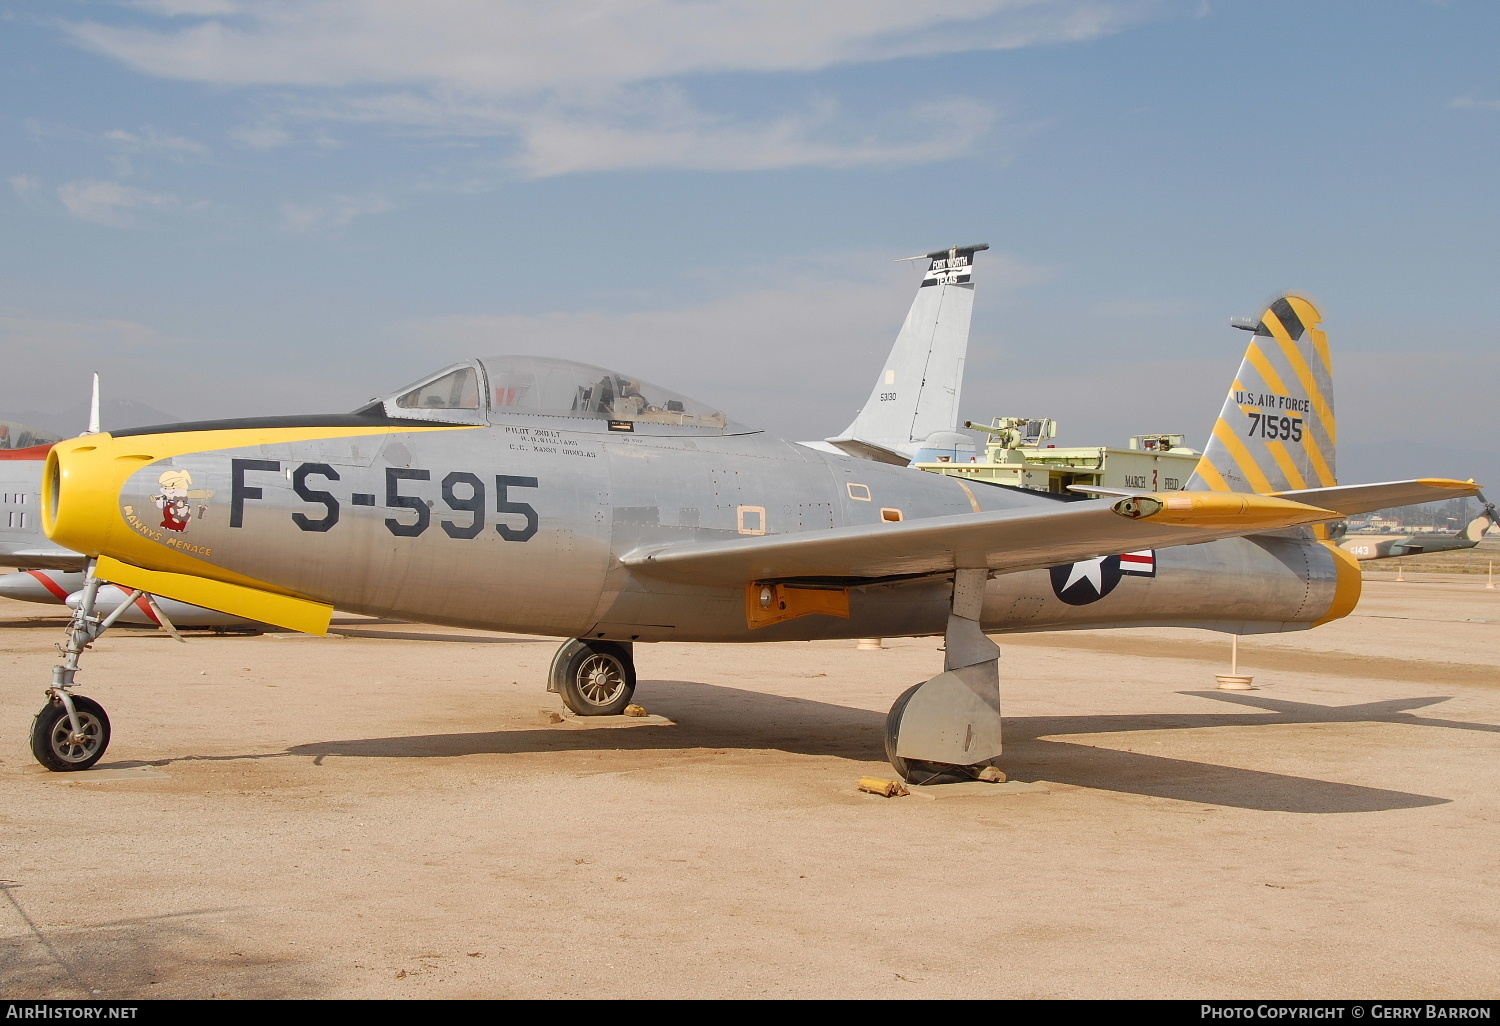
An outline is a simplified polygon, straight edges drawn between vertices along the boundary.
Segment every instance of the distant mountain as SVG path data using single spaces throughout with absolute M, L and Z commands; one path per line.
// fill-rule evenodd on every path
M 47 411 L 29 410 L 13 412 L 0 412 L 0 420 L 15 422 L 67 437 L 77 436 L 87 429 L 89 418 L 89 403 L 85 401 L 71 407 Z M 134 428 L 163 424 L 178 423 L 182 419 L 144 404 L 130 400 L 107 399 L 101 402 L 101 426 L 103 430 Z

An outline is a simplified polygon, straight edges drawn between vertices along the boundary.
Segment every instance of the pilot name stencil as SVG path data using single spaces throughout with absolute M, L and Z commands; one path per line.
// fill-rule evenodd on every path
M 523 426 L 507 425 L 504 430 L 508 439 L 507 446 L 511 451 L 529 451 L 541 453 L 593 458 L 597 458 L 597 452 L 586 450 L 585 443 L 575 438 L 564 438 L 561 430 L 534 428 Z

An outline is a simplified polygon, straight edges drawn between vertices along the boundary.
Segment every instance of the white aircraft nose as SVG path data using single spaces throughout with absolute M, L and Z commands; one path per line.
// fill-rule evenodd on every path
M 0 597 L 16 600 L 52 604 L 63 604 L 68 596 L 82 586 L 84 574 L 50 570 L 24 571 L 0 576 Z

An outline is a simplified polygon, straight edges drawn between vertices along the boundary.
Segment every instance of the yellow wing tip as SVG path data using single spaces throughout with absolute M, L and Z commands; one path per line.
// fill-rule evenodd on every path
M 1290 500 L 1257 493 L 1205 491 L 1189 492 L 1180 491 L 1132 496 L 1121 500 L 1112 507 L 1119 515 L 1134 519 L 1149 519 L 1155 523 L 1205 528 L 1232 524 L 1262 530 L 1271 530 L 1341 519 L 1344 515 L 1334 511 Z
M 1467 491 L 1471 492 L 1479 490 L 1481 486 L 1477 485 L 1473 478 L 1463 481 L 1454 479 L 1434 478 L 1417 479 L 1419 484 L 1428 487 Z

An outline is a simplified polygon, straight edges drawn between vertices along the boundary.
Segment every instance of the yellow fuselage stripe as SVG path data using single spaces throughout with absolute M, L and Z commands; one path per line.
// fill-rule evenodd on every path
M 1319 479 L 1319 486 L 1324 487 L 1331 487 L 1337 484 L 1336 476 L 1323 455 L 1311 431 L 1307 431 L 1304 435 L 1303 443 L 1309 455 L 1313 468 Z
M 1280 395 L 1288 396 L 1292 394 L 1257 342 L 1253 339 L 1246 352 L 1246 359 L 1252 364 L 1271 390 Z
M 1331 406 L 1323 395 L 1311 370 L 1298 345 L 1294 342 L 1278 319 L 1268 310 L 1263 321 L 1276 339 L 1309 397 L 1314 411 L 1318 416 L 1331 442 L 1336 443 L 1336 423 Z
M 1194 471 L 1213 491 L 1231 491 L 1231 488 L 1220 472 L 1213 464 L 1208 456 L 1204 455 L 1199 461 Z
M 1320 390 L 1307 362 L 1280 322 L 1271 311 L 1267 310 L 1262 321 L 1273 334 L 1307 392 L 1313 408 L 1331 443 L 1336 445 L 1336 421 L 1331 407 Z M 1304 444 L 1321 485 L 1327 487 L 1336 484 L 1336 477 L 1330 465 L 1323 455 L 1313 433 L 1310 429 L 1304 436 Z
M 960 480 L 956 481 L 967 496 L 970 505 L 973 511 L 977 513 L 982 511 L 981 507 L 974 493 L 968 484 Z
M 1266 447 L 1287 479 L 1293 489 L 1303 489 L 1307 487 L 1305 480 L 1296 465 L 1290 453 L 1282 441 L 1268 441 Z
M 1298 297 L 1290 297 L 1286 299 L 1300 319 L 1323 363 L 1324 369 L 1330 380 L 1333 372 L 1331 356 L 1326 333 L 1318 329 L 1317 325 L 1321 323 L 1321 313 L 1308 302 Z
M 1265 494 L 1276 490 L 1251 455 L 1243 443 L 1221 417 L 1215 425 L 1213 434 L 1226 448 L 1253 489 L 1258 493 Z

